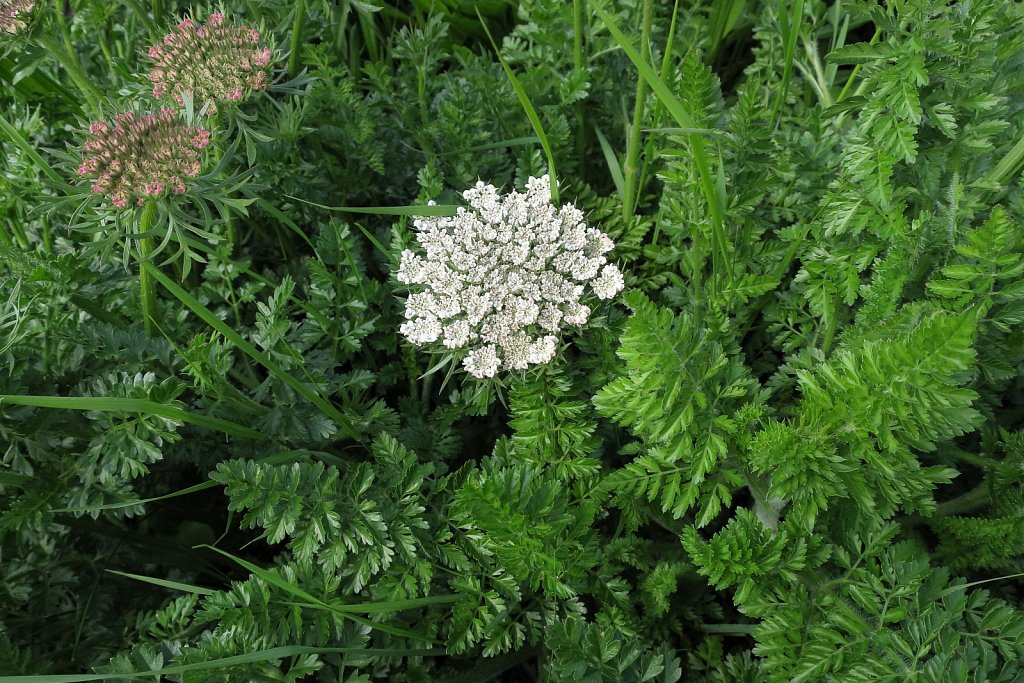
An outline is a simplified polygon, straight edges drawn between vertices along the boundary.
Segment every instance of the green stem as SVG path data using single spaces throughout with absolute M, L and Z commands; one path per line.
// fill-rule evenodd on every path
M 289 78 L 293 78 L 298 74 L 299 61 L 303 39 L 302 38 L 306 10 L 305 5 L 305 0 L 296 0 L 290 45 L 290 52 L 288 62 L 288 74 Z
M 153 21 L 159 23 L 162 18 L 164 13 L 164 9 L 162 4 L 162 0 L 151 0 L 151 10 L 153 17 Z
M 660 77 L 663 82 L 669 82 L 669 71 L 673 50 L 679 5 L 679 0 L 675 0 L 661 66 Z M 652 116 L 654 128 L 660 126 L 661 117 L 664 112 L 664 105 L 660 98 L 656 100 Z M 642 162 L 640 178 L 640 185 L 645 186 L 651 160 L 645 157 Z M 657 244 L 660 235 L 661 221 L 656 221 L 651 243 L 652 247 Z
M 987 482 L 983 482 L 971 490 L 958 497 L 944 502 L 937 505 L 934 516 L 945 516 L 954 515 L 970 511 L 983 505 L 989 502 L 990 498 L 990 490 Z
M 54 15 L 63 43 L 65 49 L 70 56 L 77 61 L 71 36 L 64 13 L 65 9 L 65 4 L 64 0 L 54 0 Z
M 585 66 L 583 48 L 583 21 L 585 0 L 573 0 L 573 42 L 574 66 L 577 73 L 582 72 Z M 583 165 L 585 149 L 585 131 L 583 101 L 576 102 L 576 129 L 577 163 Z
M 851 71 L 847 81 L 835 102 L 842 101 L 846 96 L 862 66 L 861 64 L 857 64 Z M 875 31 L 869 42 L 872 45 L 876 43 L 881 35 L 882 30 L 879 26 Z
M 40 35 L 37 39 L 40 45 L 52 54 L 57 61 L 61 63 L 71 79 L 88 100 L 91 106 L 99 113 L 103 95 L 96 85 L 91 82 L 74 57 L 59 46 L 50 36 Z
M 108 39 L 105 32 L 101 31 L 99 33 L 99 44 L 110 73 L 116 73 L 116 63 L 111 52 Z
M 624 185 L 622 214 L 624 221 L 628 223 L 634 214 L 635 197 L 639 194 L 639 188 L 636 187 L 641 137 L 641 129 L 643 120 L 647 83 L 641 74 L 637 82 L 633 120 L 627 147 L 627 155 L 624 167 Z M 644 0 L 640 45 L 641 57 L 644 61 L 648 60 L 651 27 L 653 11 L 653 0 Z
M 841 303 L 840 297 L 836 294 L 831 309 L 831 313 L 825 329 L 822 346 L 822 351 L 825 356 L 829 354 L 831 349 L 837 327 L 840 303 Z
M 153 279 L 149 271 L 145 268 L 140 268 L 140 285 L 143 321 L 145 330 L 148 336 L 152 337 L 157 336 L 156 315 L 156 297 Z M 138 227 L 139 234 L 144 235 L 151 231 L 153 221 L 156 215 L 157 203 L 152 200 L 148 200 L 143 207 L 139 220 Z M 146 261 L 153 252 L 153 241 L 151 237 L 145 235 L 137 240 L 140 261 Z
M 429 160 L 433 160 L 435 154 L 433 142 L 430 136 L 429 129 L 430 116 L 429 115 L 429 107 L 426 95 L 426 81 L 424 69 L 420 66 L 417 66 L 417 81 L 419 110 L 421 122 L 421 140 L 423 148 Z

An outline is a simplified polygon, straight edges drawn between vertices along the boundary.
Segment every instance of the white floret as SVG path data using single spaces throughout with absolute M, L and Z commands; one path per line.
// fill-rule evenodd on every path
M 492 377 L 496 374 L 501 362 L 493 345 L 488 345 L 470 351 L 464 359 L 463 364 L 466 370 L 475 377 L 482 379 Z

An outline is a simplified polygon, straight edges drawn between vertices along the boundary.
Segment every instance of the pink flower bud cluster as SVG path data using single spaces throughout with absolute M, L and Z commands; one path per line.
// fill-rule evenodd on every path
M 20 32 L 25 26 L 24 18 L 31 10 L 35 0 L 0 0 L 0 35 L 4 35 L 13 36 Z
M 223 14 L 213 13 L 204 25 L 187 18 L 179 23 L 176 30 L 163 38 L 162 44 L 150 47 L 148 55 L 155 63 L 149 75 L 153 87 L 152 94 L 153 98 L 171 97 L 181 106 L 185 96 L 191 96 L 198 107 L 208 104 L 208 114 L 216 113 L 216 103 L 240 101 L 253 90 L 262 90 L 267 87 L 271 52 L 268 48 L 260 45 L 260 33 L 254 29 L 225 24 Z
M 102 120 L 89 126 L 89 139 L 84 143 L 83 159 L 77 170 L 79 175 L 94 180 L 91 188 L 94 193 L 109 195 L 114 206 L 124 209 L 131 201 L 141 206 L 146 199 L 185 193 L 187 179 L 197 176 L 201 170 L 202 152 L 210 143 L 210 131 L 184 124 L 174 109 L 162 109 L 157 112 L 138 115 L 128 112 L 117 115 L 113 126 Z

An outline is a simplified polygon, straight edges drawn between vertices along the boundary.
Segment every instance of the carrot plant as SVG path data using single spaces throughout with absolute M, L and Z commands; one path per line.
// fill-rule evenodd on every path
M 1005 0 L 775 0 L 668 2 L 636 0 L 180 2 L 0 0 L 0 683 L 103 681 L 699 681 L 1019 681 L 1024 679 L 1024 410 L 1024 192 L 1024 12 Z

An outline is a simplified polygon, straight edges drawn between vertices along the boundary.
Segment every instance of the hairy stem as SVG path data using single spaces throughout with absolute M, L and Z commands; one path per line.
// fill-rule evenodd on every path
M 64 47 L 68 54 L 77 62 L 69 28 L 68 27 L 65 15 L 65 0 L 54 0 L 54 16 Z
M 585 66 L 583 48 L 583 21 L 585 0 L 573 0 L 573 43 L 574 67 L 577 72 L 582 72 Z M 585 151 L 585 131 L 583 102 L 582 100 L 575 103 L 576 128 L 577 163 L 582 165 Z
M 418 98 L 421 128 L 421 141 L 423 149 L 427 156 L 428 160 L 432 160 L 435 154 L 432 140 L 428 131 L 429 121 L 429 107 L 426 95 L 426 77 L 424 69 L 420 66 L 417 66 L 417 82 Z
M 973 489 L 962 495 L 937 505 L 934 516 L 947 516 L 959 514 L 970 511 L 976 508 L 980 507 L 989 502 L 990 498 L 990 490 L 987 482 L 983 482 Z
M 156 317 L 156 298 L 154 282 L 147 268 L 140 268 L 140 285 L 143 323 L 147 335 L 152 337 L 157 335 Z M 138 224 L 138 233 L 144 235 L 151 231 L 157 208 L 156 201 L 148 200 L 143 207 Z M 153 239 L 148 236 L 143 236 L 137 240 L 140 261 L 148 260 L 153 250 Z
M 622 210 L 623 221 L 629 222 L 635 212 L 636 196 L 640 193 L 637 184 L 637 177 L 641 138 L 641 132 L 647 88 L 646 80 L 640 75 L 637 82 L 633 120 L 627 147 L 627 153 L 624 169 L 623 205 Z M 653 0 L 644 0 L 640 43 L 641 57 L 647 62 L 649 53 L 650 33 L 653 11 Z
M 837 326 L 840 305 L 841 301 L 838 293 L 834 298 L 833 304 L 831 308 L 831 313 L 828 320 L 824 334 L 822 346 L 822 353 L 827 356 L 830 353 Z
M 295 9 L 295 15 L 293 21 L 287 70 L 289 78 L 293 78 L 298 74 L 299 60 L 301 50 L 301 46 L 303 41 L 302 37 L 306 12 L 305 0 L 296 0 Z

